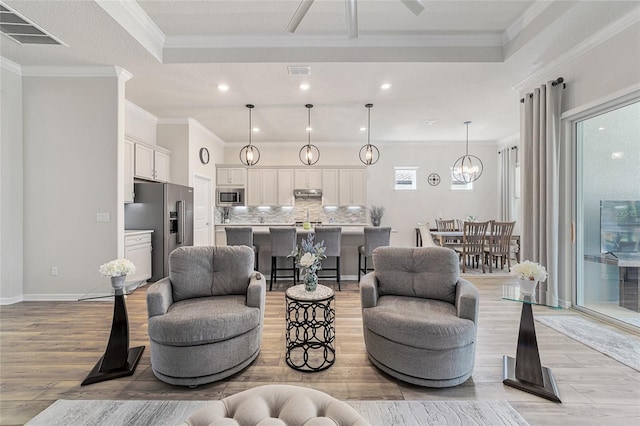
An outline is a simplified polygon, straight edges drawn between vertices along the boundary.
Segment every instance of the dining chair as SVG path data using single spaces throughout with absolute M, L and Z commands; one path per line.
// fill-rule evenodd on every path
M 485 247 L 485 260 L 489 265 L 489 272 L 492 273 L 494 261 L 496 269 L 498 266 L 498 259 L 500 259 L 500 265 L 501 269 L 504 269 L 505 259 L 509 270 L 511 266 L 510 260 L 511 254 L 511 239 L 515 223 L 516 222 L 499 222 L 493 221 L 490 226 L 490 234 L 488 240 L 487 247 Z
M 327 258 L 332 257 L 336 258 L 336 268 L 328 268 L 323 265 L 322 267 L 322 271 L 336 271 L 335 275 L 322 275 L 318 274 L 318 278 L 336 278 L 338 285 L 338 290 L 341 290 L 341 272 L 340 265 L 341 245 L 342 227 L 315 227 L 315 242 L 324 242 L 325 251 L 325 255 Z
M 436 225 L 438 232 L 452 232 L 457 230 L 456 228 L 457 224 L 455 219 L 446 220 L 442 220 L 436 219 Z M 446 245 L 454 244 L 460 242 L 455 238 L 449 238 L 444 239 L 445 246 Z
M 455 250 L 460 254 L 462 263 L 462 273 L 466 272 L 466 265 L 468 261 L 472 266 L 474 259 L 477 267 L 481 263 L 483 274 L 485 271 L 484 257 L 485 253 L 484 250 L 487 231 L 490 222 L 465 222 L 464 227 L 461 245 Z
M 421 247 L 439 247 L 434 241 L 430 231 L 427 224 L 418 223 L 417 227 L 420 233 Z
M 277 257 L 289 257 L 296 247 L 296 227 L 285 227 L 281 228 L 269 227 L 271 246 L 271 269 L 269 290 L 271 291 L 272 289 L 273 282 L 277 281 L 278 275 L 277 276 L 278 271 L 291 271 L 292 275 L 281 276 L 278 278 L 292 278 L 294 285 L 297 283 L 296 277 L 297 279 L 298 270 L 296 266 L 296 262 L 294 257 L 291 257 L 292 267 L 283 267 L 279 268 L 277 265 Z
M 253 244 L 253 229 L 250 227 L 225 227 L 226 239 L 228 246 L 234 246 L 245 245 L 253 249 L 255 256 L 255 270 L 258 271 L 259 265 L 259 248 Z
M 361 274 L 362 273 L 366 274 L 374 268 L 367 268 L 367 257 L 372 257 L 374 250 L 378 247 L 385 246 L 389 246 L 390 242 L 390 237 L 391 227 L 364 227 L 364 245 L 358 246 L 358 282 L 360 282 Z M 364 260 L 364 268 L 363 265 L 363 258 Z

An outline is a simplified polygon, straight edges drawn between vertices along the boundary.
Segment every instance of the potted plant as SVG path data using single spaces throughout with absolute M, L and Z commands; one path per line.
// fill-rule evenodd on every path
M 317 271 L 321 269 L 321 261 L 326 258 L 325 252 L 324 241 L 314 244 L 315 233 L 309 233 L 306 239 L 301 241 L 301 248 L 296 247 L 296 249 L 287 257 L 294 257 L 295 260 L 298 267 L 302 269 L 302 276 L 306 291 L 315 291 L 318 283 Z
M 375 227 L 379 227 L 381 224 L 381 219 L 384 213 L 385 209 L 383 206 L 378 206 L 372 205 L 369 210 L 369 213 L 372 225 Z

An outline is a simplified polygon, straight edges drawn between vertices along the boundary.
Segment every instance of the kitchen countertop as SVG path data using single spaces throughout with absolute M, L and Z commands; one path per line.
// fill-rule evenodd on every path
M 246 226 L 257 227 L 282 226 L 294 226 L 294 223 L 216 223 L 215 226 L 222 227 Z M 328 227 L 335 226 L 358 226 L 356 227 L 372 226 L 367 223 L 356 222 L 340 223 L 330 223 L 329 222 L 321 224 Z M 297 227 L 302 228 L 301 225 Z

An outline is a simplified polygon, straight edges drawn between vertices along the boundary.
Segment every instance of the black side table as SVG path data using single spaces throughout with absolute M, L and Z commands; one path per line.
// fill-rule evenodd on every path
M 319 284 L 314 292 L 305 291 L 304 285 L 297 285 L 287 289 L 285 294 L 286 304 L 286 362 L 293 369 L 305 372 L 316 372 L 325 370 L 333 365 L 335 361 L 335 330 L 334 326 L 335 312 L 333 305 L 335 293 L 333 289 Z
M 521 293 L 519 286 L 504 285 L 502 289 L 503 293 L 503 299 L 521 302 L 522 308 L 516 356 L 516 358 L 503 355 L 503 383 L 507 385 L 552 401 L 560 403 L 560 396 L 552 370 L 541 365 L 533 317 L 532 304 L 547 305 L 540 301 L 545 300 L 546 292 L 538 291 L 533 294 Z
M 125 300 L 125 296 L 134 292 L 144 281 L 126 283 L 125 288 L 108 290 L 100 294 L 96 294 L 96 289 L 78 300 L 85 300 L 98 299 L 108 297 L 114 297 L 114 309 L 110 337 L 104 354 L 81 384 L 82 386 L 118 378 L 132 375 L 140 360 L 145 346 L 129 348 L 129 334 L 128 321 Z

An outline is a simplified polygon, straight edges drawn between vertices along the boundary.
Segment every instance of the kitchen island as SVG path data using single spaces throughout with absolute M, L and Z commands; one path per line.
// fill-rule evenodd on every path
M 357 275 L 358 256 L 357 247 L 363 244 L 364 227 L 369 225 L 365 223 L 328 223 L 322 225 L 326 227 L 342 227 L 341 254 L 341 275 L 343 280 L 357 280 Z M 215 224 L 216 246 L 226 245 L 226 238 L 225 227 L 252 227 L 254 235 L 254 245 L 259 246 L 259 258 L 260 272 L 266 276 L 270 276 L 271 254 L 271 245 L 269 227 L 290 227 L 295 225 L 282 223 L 268 224 L 249 224 L 232 223 L 228 224 Z M 298 244 L 310 233 L 315 231 L 315 228 L 305 229 L 301 226 L 296 226 L 298 238 Z M 323 261 L 327 268 L 331 268 L 335 267 L 335 259 L 331 258 Z M 320 272 L 320 279 L 322 280 L 322 272 Z M 278 259 L 279 262 L 284 260 Z

